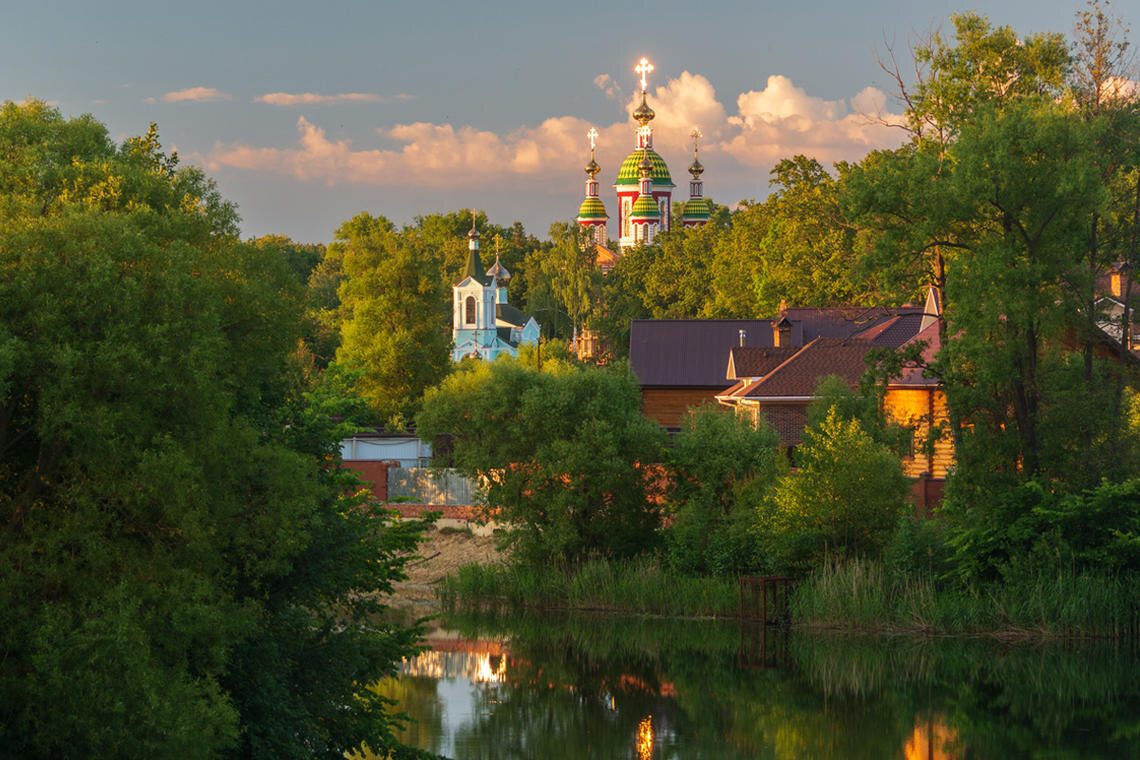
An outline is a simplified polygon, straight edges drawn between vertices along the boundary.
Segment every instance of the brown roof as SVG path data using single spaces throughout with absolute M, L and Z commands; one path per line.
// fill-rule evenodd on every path
M 753 383 L 738 396 L 756 400 L 767 398 L 805 398 L 813 396 L 820 381 L 830 375 L 836 375 L 854 387 L 866 369 L 865 355 L 876 345 L 871 341 L 859 339 L 819 338 L 805 346 L 763 378 Z
M 755 346 L 737 346 L 730 349 L 727 379 L 754 378 L 761 377 L 774 369 L 800 350 L 800 346 L 773 347 Z
M 769 320 L 726 320 L 633 320 L 631 325 L 630 346 L 630 363 L 642 386 L 727 388 L 729 382 L 725 376 L 726 359 L 731 349 L 740 343 L 739 330 L 745 330 L 747 345 L 772 346 L 772 328 Z
M 926 374 L 921 367 L 911 366 L 904 366 L 899 377 L 891 380 L 889 384 L 892 387 L 930 387 L 939 385 L 938 379 Z M 922 352 L 922 362 L 926 364 L 932 361 L 940 349 L 940 336 L 938 322 L 934 321 L 924 330 L 913 337 L 908 343 L 923 341 L 927 343 Z
M 632 320 L 630 341 L 630 363 L 642 386 L 725 388 L 729 383 L 725 373 L 726 359 L 732 349 L 740 347 L 739 330 L 745 330 L 745 348 L 773 348 L 773 322 L 769 320 Z M 782 309 L 780 316 L 791 322 L 790 346 L 803 346 L 818 338 L 841 339 L 861 337 L 870 331 L 876 345 L 894 347 L 905 344 L 919 329 L 924 310 L 920 307 L 795 307 Z

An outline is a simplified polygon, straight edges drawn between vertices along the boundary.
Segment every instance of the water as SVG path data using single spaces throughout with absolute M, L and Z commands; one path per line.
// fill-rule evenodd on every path
M 966 639 L 878 638 L 784 633 L 723 623 L 568 615 L 570 616 L 456 617 L 436 622 L 446 627 L 429 635 L 434 649 L 403 665 L 401 676 L 376 686 L 416 719 L 400 737 L 407 743 L 461 760 L 472 758 L 793 758 L 971 760 L 986 758 L 1140 758 L 1140 659 L 1129 645 Z

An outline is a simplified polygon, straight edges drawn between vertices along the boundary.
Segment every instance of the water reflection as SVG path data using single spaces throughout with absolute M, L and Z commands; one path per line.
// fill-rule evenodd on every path
M 1042 643 L 1012 645 L 982 640 L 852 639 L 742 630 L 732 624 L 548 616 L 513 619 L 464 617 L 446 621 L 456 631 L 434 641 L 438 648 L 404 664 L 400 676 L 376 687 L 419 719 L 403 736 L 406 742 L 456 758 L 591 757 L 637 758 L 904 758 L 908 760 L 974 760 L 1042 755 L 1087 758 L 1140 758 L 1140 670 L 1132 650 Z

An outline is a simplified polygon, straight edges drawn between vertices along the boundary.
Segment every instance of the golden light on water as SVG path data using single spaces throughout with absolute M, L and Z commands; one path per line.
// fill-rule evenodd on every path
M 507 673 L 507 657 L 500 653 L 472 653 L 428 651 L 402 663 L 400 670 L 403 674 L 417 677 L 440 678 L 464 678 L 476 683 L 501 683 L 505 681 Z
M 506 673 L 506 658 L 501 655 L 482 654 L 484 655 L 478 655 L 478 669 L 473 679 L 477 682 L 488 683 L 500 683 L 504 681 Z
M 651 760 L 652 756 L 653 741 L 652 716 L 647 716 L 638 724 L 636 745 L 637 755 L 640 760 Z

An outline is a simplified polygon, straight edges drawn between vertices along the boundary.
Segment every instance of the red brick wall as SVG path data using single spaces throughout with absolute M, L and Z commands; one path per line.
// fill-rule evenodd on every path
M 399 466 L 399 462 L 383 461 L 356 460 L 344 462 L 344 466 L 355 471 L 370 490 L 374 500 L 384 501 L 388 500 L 388 470 Z

